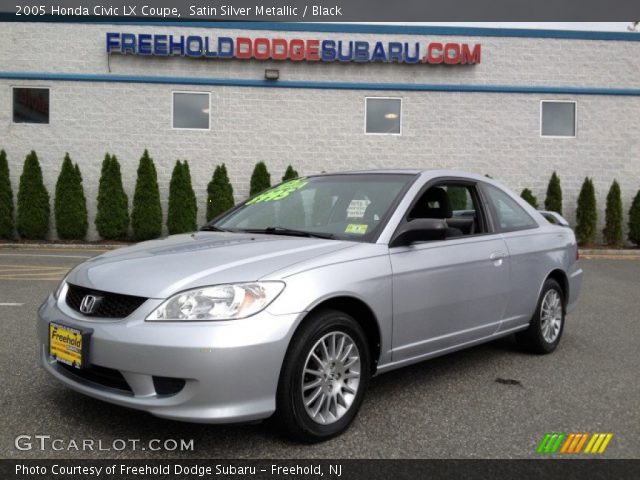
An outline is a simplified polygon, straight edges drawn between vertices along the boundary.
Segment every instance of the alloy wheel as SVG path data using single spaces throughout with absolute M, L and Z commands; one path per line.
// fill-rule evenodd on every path
M 561 329 L 563 317 L 563 308 L 560 295 L 556 290 L 550 289 L 545 295 L 542 302 L 540 313 L 540 327 L 544 340 L 549 343 L 553 343 L 558 337 Z
M 360 382 L 361 370 L 360 353 L 354 340 L 347 334 L 341 331 L 333 331 L 320 338 L 311 349 L 306 359 L 303 371 L 301 393 L 306 412 L 314 422 L 324 425 L 332 424 L 342 418 L 352 405 L 357 395 Z

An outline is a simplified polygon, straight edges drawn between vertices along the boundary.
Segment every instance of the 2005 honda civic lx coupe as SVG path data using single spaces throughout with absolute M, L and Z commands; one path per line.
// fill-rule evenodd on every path
M 552 353 L 560 341 L 567 313 L 575 306 L 582 278 L 574 234 L 560 215 L 536 210 L 496 182 L 481 176 L 453 171 L 383 170 L 311 176 L 290 181 L 259 194 L 223 214 L 196 232 L 155 240 L 105 253 L 76 266 L 40 307 L 38 325 L 41 362 L 48 372 L 67 386 L 101 400 L 146 411 L 159 417 L 196 422 L 242 422 L 276 416 L 276 425 L 295 438 L 310 442 L 327 439 L 345 430 L 357 415 L 371 376 L 514 333 L 522 347 L 537 353 Z

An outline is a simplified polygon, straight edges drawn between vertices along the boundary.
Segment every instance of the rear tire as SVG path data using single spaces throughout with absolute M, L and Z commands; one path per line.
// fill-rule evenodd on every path
M 371 369 L 369 348 L 363 328 L 350 316 L 340 311 L 327 309 L 310 314 L 294 335 L 284 360 L 278 387 L 275 421 L 284 434 L 293 439 L 307 443 L 325 441 L 342 433 L 351 425 L 361 405 L 368 385 Z
M 562 288 L 556 280 L 548 278 L 545 282 L 541 291 L 536 310 L 532 318 L 528 329 L 516 334 L 516 339 L 519 345 L 527 351 L 539 354 L 547 354 L 553 352 L 557 347 L 559 343 L 564 329 L 566 309 L 565 306 L 565 300 Z

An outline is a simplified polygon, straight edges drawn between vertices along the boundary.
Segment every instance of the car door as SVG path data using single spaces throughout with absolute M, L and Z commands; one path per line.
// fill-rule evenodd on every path
M 431 182 L 423 189 L 409 209 L 404 221 L 408 221 L 416 215 L 429 190 L 434 187 L 450 190 L 452 195 L 452 187 L 464 187 L 467 191 L 467 205 L 458 205 L 463 208 L 446 213 L 446 209 L 426 208 L 425 218 L 438 218 L 429 215 L 448 216 L 449 224 L 459 224 L 462 216 L 472 217 L 476 226 L 444 240 L 418 243 L 407 246 L 391 247 L 389 251 L 393 274 L 393 363 L 413 358 L 430 355 L 490 336 L 498 330 L 506 308 L 509 289 L 509 259 L 505 243 L 500 234 L 492 232 L 487 211 L 476 184 L 472 182 L 460 184 L 458 180 Z M 439 207 L 434 202 L 431 207 Z

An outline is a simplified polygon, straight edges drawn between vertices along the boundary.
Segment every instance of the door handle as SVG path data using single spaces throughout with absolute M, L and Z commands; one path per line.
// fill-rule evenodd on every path
M 503 251 L 499 251 L 491 253 L 489 259 L 493 262 L 494 266 L 498 267 L 502 265 L 503 261 L 507 256 L 508 255 L 504 252 Z

